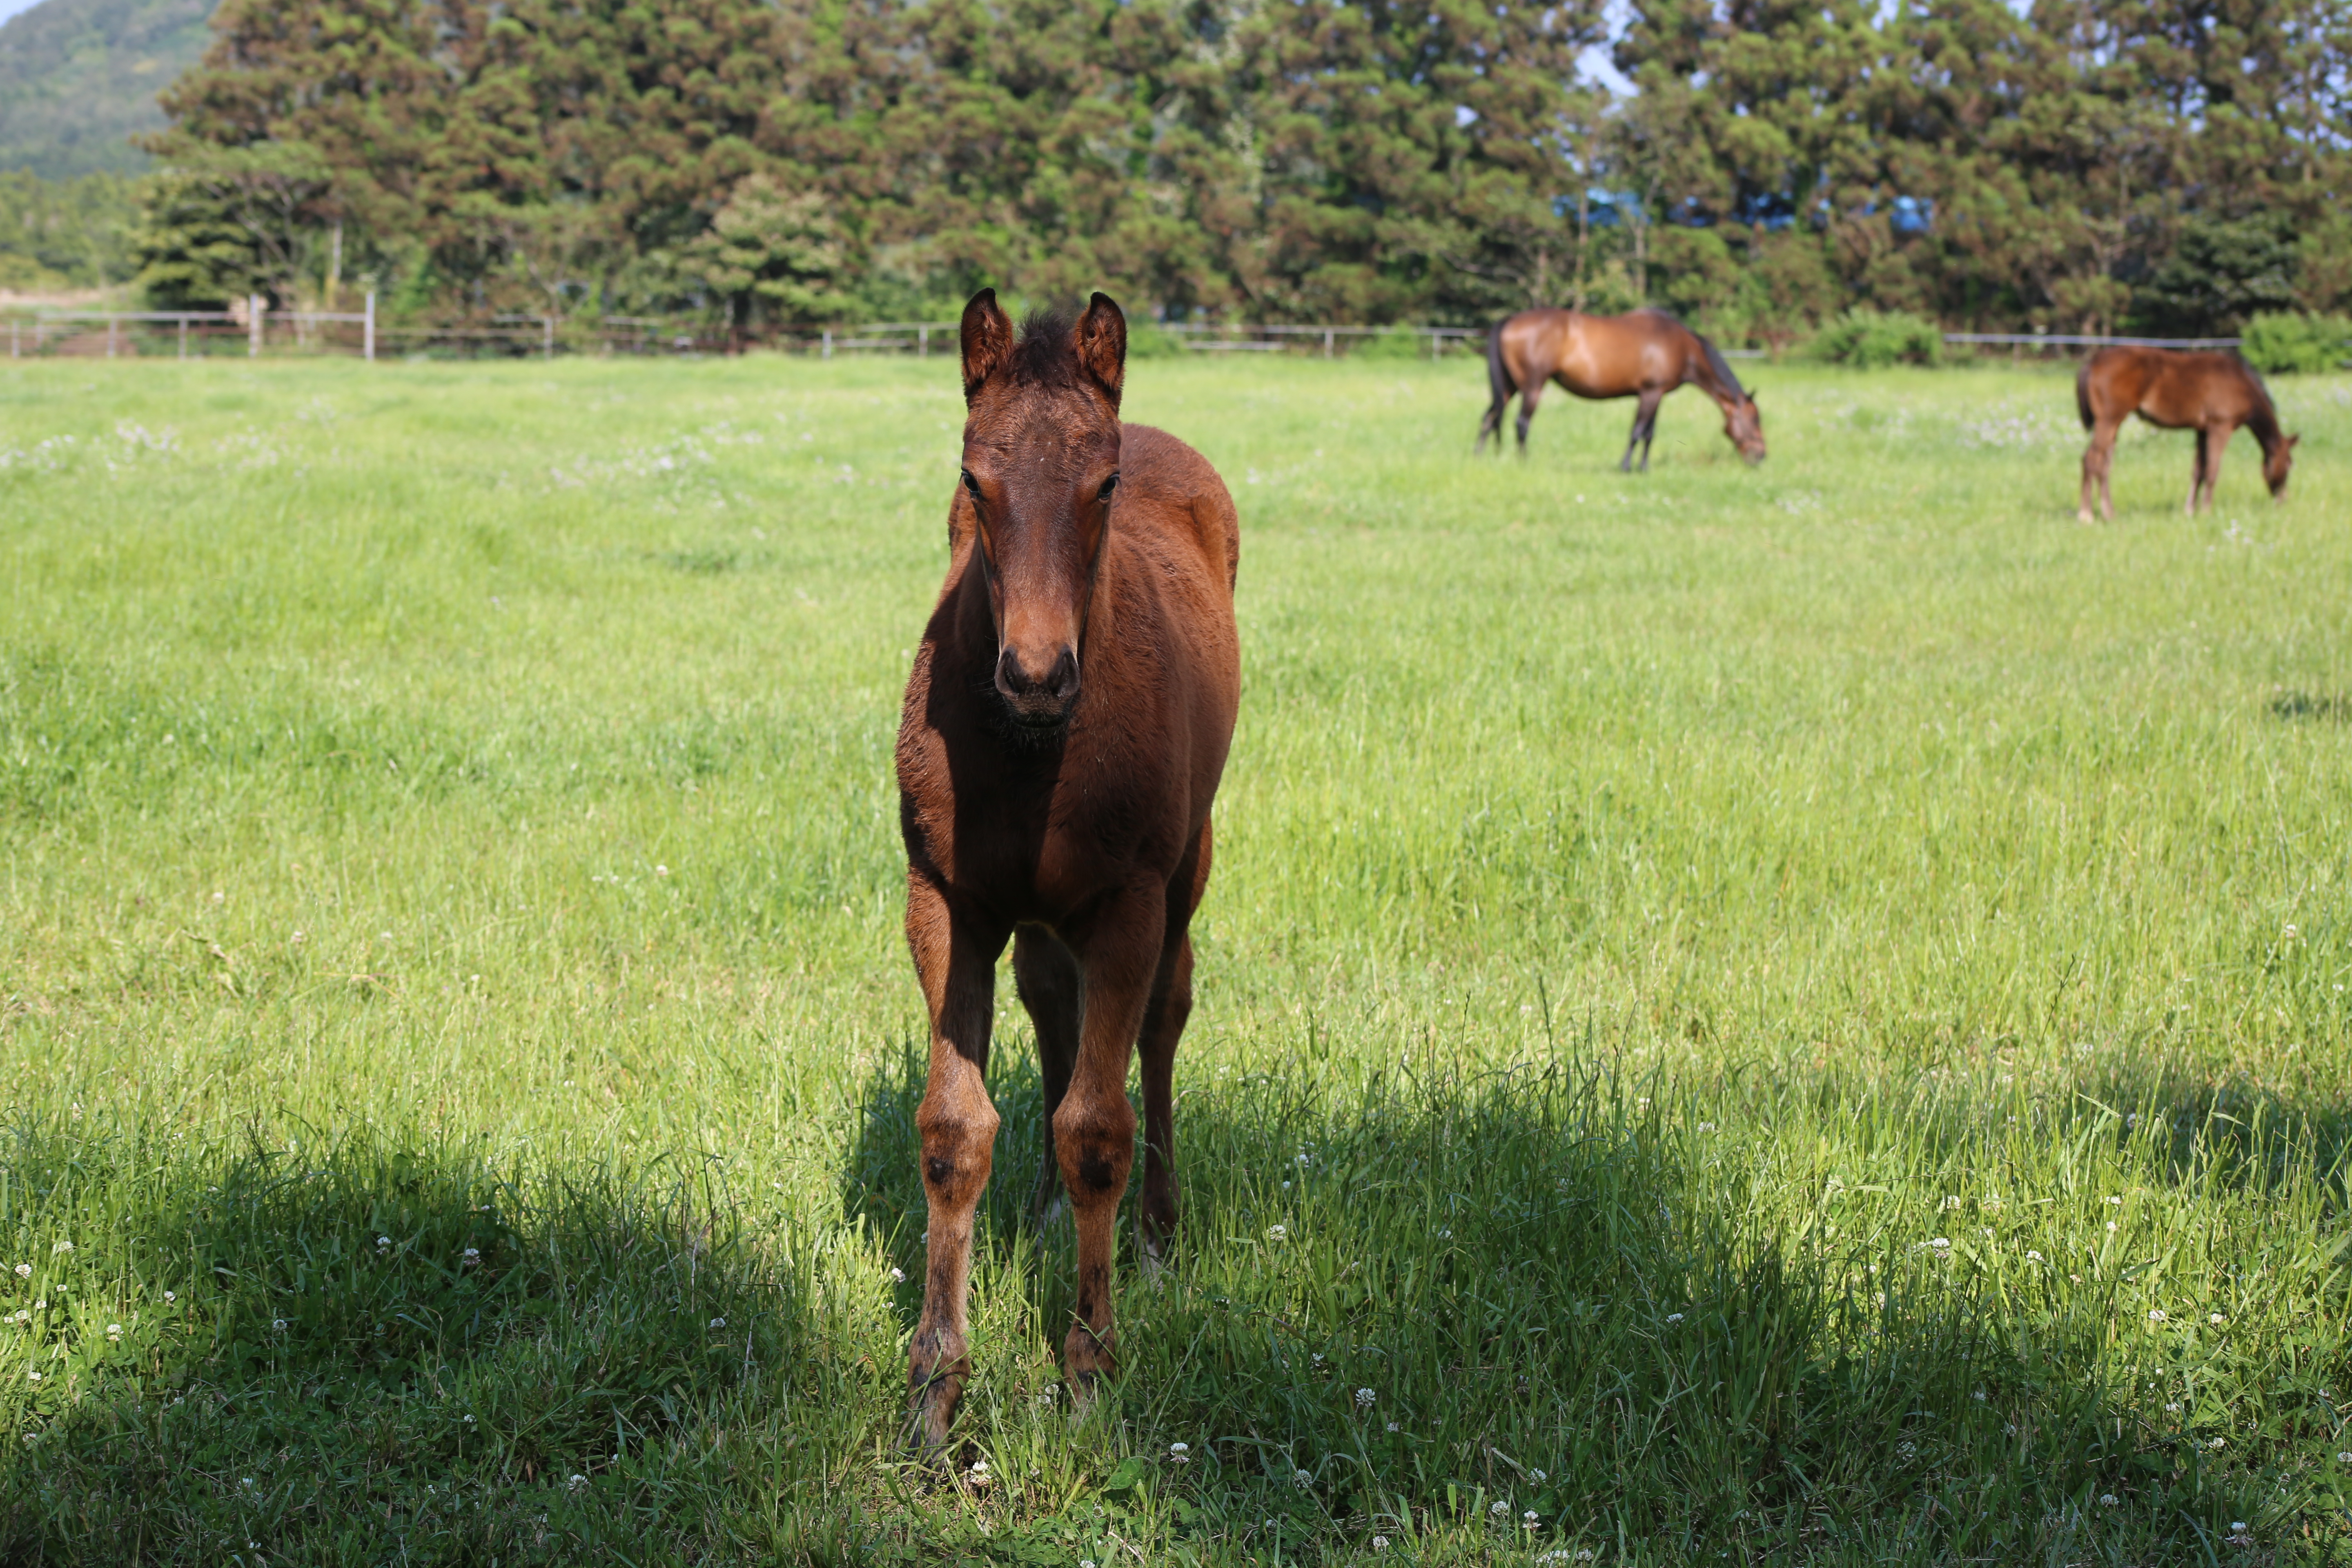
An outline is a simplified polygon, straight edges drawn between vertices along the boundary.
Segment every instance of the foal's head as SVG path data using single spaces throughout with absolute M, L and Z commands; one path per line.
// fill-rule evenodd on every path
M 1044 738 L 1066 726 L 1079 697 L 1083 641 L 1094 578 L 1110 523 L 1121 448 L 1119 407 L 1127 336 L 1123 316 L 1114 301 L 1097 292 L 1075 323 L 1057 314 L 1031 318 L 1019 337 L 990 289 L 971 300 L 961 321 L 962 370 L 967 403 L 959 513 L 970 519 L 989 595 L 998 648 L 993 682 L 1015 726 Z

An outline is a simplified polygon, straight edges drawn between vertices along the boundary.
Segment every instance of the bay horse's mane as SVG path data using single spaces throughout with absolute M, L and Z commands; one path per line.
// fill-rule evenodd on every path
M 2231 353 L 2239 363 L 2260 396 L 2260 403 L 2247 424 L 2267 450 L 2269 445 L 2278 437 L 2279 430 L 2274 402 L 2260 372 L 2237 349 L 2231 349 Z
M 1735 399 L 1746 399 L 1747 392 L 1723 356 L 1710 339 L 1691 328 L 1671 310 L 1655 306 L 1644 308 L 1650 312 L 1688 331 L 1699 344 L 1713 374 Z

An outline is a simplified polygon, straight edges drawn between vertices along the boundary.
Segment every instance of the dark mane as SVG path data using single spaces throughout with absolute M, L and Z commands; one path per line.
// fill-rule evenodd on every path
M 1724 385 L 1727 387 L 1734 397 L 1743 399 L 1747 396 L 1745 390 L 1723 356 L 1712 341 L 1695 332 L 1713 373 Z
M 1087 376 L 1076 355 L 1072 340 L 1076 315 L 1066 308 L 1055 307 L 1033 311 L 1024 320 L 1019 339 L 1013 350 L 1006 372 L 1010 384 L 1055 389 L 1074 388 L 1085 384 Z

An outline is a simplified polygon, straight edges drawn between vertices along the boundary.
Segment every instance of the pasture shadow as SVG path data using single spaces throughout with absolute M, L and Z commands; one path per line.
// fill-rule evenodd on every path
M 1114 1479 L 1197 1503 L 1202 1528 L 1265 1545 L 1481 1524 L 1501 1543 L 1664 1560 L 2039 1561 L 2157 1552 L 2205 1555 L 2233 1518 L 2276 1518 L 2274 1457 L 2161 1440 L 2139 1381 L 2147 1368 L 2107 1321 L 2114 1304 L 2048 1291 L 1964 1240 L 1956 1250 L 1866 1226 L 1842 1241 L 1837 1185 L 1807 1184 L 1702 1121 L 1703 1101 L 1587 1057 L 1497 1072 L 1339 1071 L 1305 1050 L 1279 1073 L 1226 1073 L 1181 1085 L 1176 1134 L 1184 1212 L 1175 1262 L 1156 1282 L 1135 1270 L 1131 1212 L 1121 1215 L 1121 1372 L 1105 1421 L 1046 1430 L 1021 1359 L 1059 1343 L 1055 1331 L 1010 1353 L 984 1342 L 1016 1315 L 975 1313 L 975 1374 L 960 1428 L 1003 1444 L 1029 1419 L 1052 1442 L 1136 1452 Z M 975 1253 L 975 1299 L 1021 1297 L 1020 1321 L 1055 1328 L 1070 1311 L 1069 1258 L 1026 1216 L 1041 1104 L 1033 1067 L 1001 1042 L 990 1085 L 1004 1121 Z M 902 1330 L 919 1309 L 921 1197 L 912 1120 L 922 1075 L 912 1047 L 867 1083 L 862 1121 L 841 1177 L 845 1212 L 904 1215 L 891 1244 L 908 1281 L 898 1301 Z
M 703 1443 L 748 1403 L 790 1401 L 816 1351 L 810 1272 L 763 1247 L 714 1168 L 658 1163 L 631 1177 L 587 1166 L 528 1170 L 445 1141 L 355 1132 L 272 1149 L 257 1140 L 207 1150 L 130 1130 L 100 1133 L 26 1118 L 0 1135 L 0 1164 L 15 1233 L 5 1287 L 8 1430 L 0 1431 L 0 1559 L 8 1562 L 642 1562 L 648 1540 L 683 1556 L 709 1524 L 689 1501 Z
M 2317 694 L 2291 689 L 2274 696 L 2267 705 L 2273 717 L 2289 722 L 2352 723 L 2352 698 L 2342 694 Z

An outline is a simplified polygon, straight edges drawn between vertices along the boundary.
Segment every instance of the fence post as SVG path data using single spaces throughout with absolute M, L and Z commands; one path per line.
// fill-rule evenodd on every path
M 928 326 L 919 326 L 919 358 L 928 358 Z
M 543 357 L 551 361 L 555 353 L 555 321 L 551 316 L 541 317 L 543 345 Z
M 110 314 L 108 318 L 107 356 L 110 360 L 117 356 L 117 346 L 119 332 L 119 317 Z
M 181 315 L 177 321 L 178 357 L 182 362 L 187 358 L 188 335 L 188 321 L 185 315 Z
M 376 294 L 371 289 L 365 294 L 363 319 L 363 355 L 366 362 L 372 363 L 375 360 L 376 339 Z
M 823 331 L 823 342 L 821 357 L 828 362 L 832 356 L 832 341 L 833 335 L 831 330 L 827 328 Z
M 1323 334 L 1323 356 L 1328 360 L 1333 357 L 1334 350 L 1334 332 L 1327 327 Z
M 19 335 L 21 323 L 12 318 L 10 322 L 11 359 L 20 357 Z
M 264 338 L 264 297 L 256 293 L 248 295 L 248 358 L 257 359 L 260 355 Z

